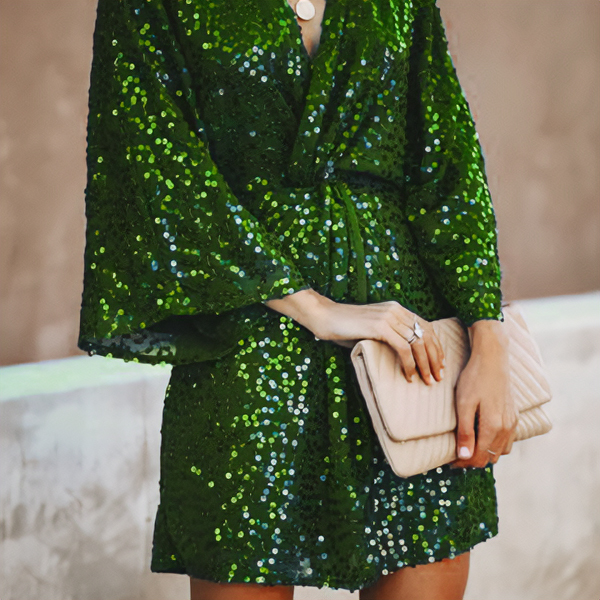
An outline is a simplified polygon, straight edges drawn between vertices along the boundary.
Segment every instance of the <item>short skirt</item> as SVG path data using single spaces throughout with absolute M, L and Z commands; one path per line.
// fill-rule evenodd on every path
M 380 447 L 352 366 L 349 349 L 327 341 L 315 341 L 314 334 L 288 317 L 269 309 L 253 335 L 239 342 L 239 349 L 217 360 L 174 366 L 166 392 L 161 433 L 160 500 L 155 520 L 151 571 L 186 574 L 211 581 L 342 588 L 352 591 L 374 584 L 380 576 L 407 566 L 431 563 L 466 552 L 476 544 L 497 534 L 497 504 L 492 468 L 451 469 L 448 465 L 405 479 L 394 475 Z

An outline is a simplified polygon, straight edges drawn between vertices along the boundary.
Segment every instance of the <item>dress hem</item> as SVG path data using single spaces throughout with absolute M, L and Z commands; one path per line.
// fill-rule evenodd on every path
M 343 579 L 333 580 L 330 578 L 325 582 L 316 578 L 309 579 L 305 578 L 302 580 L 295 579 L 284 581 L 263 582 L 247 581 L 235 576 L 227 580 L 218 579 L 214 577 L 203 575 L 193 574 L 192 569 L 180 568 L 176 567 L 172 569 L 151 566 L 150 570 L 154 573 L 165 573 L 186 575 L 190 577 L 202 579 L 216 583 L 248 583 L 267 587 L 282 586 L 292 586 L 315 587 L 319 589 L 326 588 L 337 590 L 341 589 L 349 591 L 351 593 L 372 586 L 384 575 L 395 573 L 401 569 L 408 567 L 415 567 L 421 565 L 433 564 L 446 559 L 453 559 L 472 550 L 476 546 L 497 536 L 497 532 L 480 539 L 464 549 L 458 551 L 452 555 L 436 558 L 432 561 L 421 561 L 394 567 L 391 571 L 384 566 L 374 578 L 367 579 L 361 584 L 351 584 Z

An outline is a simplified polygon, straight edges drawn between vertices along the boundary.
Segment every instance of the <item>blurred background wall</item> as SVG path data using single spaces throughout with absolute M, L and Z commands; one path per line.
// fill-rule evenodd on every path
M 495 3 L 478 0 L 437 0 L 447 27 L 452 55 L 476 121 L 486 160 L 487 171 L 499 223 L 499 247 L 505 296 L 514 299 L 582 292 L 600 288 L 600 168 L 600 3 L 596 0 L 504 0 Z M 0 236 L 0 365 L 79 355 L 76 343 L 81 295 L 84 244 L 85 128 L 96 0 L 0 0 L 1 53 L 0 186 L 1 207 Z
M 96 0 L 0 0 L 0 366 L 0 382 L 0 595 L 7 600 L 163 600 L 188 598 L 188 578 L 148 572 L 153 520 L 158 501 L 159 426 L 169 369 L 89 357 L 76 348 L 82 280 L 84 238 L 85 126 Z M 600 447 L 597 432 L 600 407 L 597 375 L 600 369 L 600 290 L 600 276 L 600 2 L 596 0 L 437 0 L 446 24 L 452 54 L 479 131 L 498 220 L 505 298 L 521 301 L 546 364 L 554 397 L 548 408 L 555 427 L 550 435 L 523 443 L 497 467 L 501 535 L 476 549 L 467 600 L 591 600 L 599 598 L 600 512 Z M 297 600 L 357 598 L 356 594 L 300 587 Z

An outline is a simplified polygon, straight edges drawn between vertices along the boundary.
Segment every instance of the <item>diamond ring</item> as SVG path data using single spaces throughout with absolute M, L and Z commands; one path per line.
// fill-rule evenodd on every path
M 413 334 L 410 339 L 407 340 L 409 344 L 411 344 L 417 339 L 421 339 L 423 336 L 424 331 L 421 327 L 417 321 L 416 320 L 414 326 L 413 330 Z

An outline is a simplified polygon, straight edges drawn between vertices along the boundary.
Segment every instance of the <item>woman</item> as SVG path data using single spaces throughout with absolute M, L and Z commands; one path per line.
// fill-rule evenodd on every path
M 87 238 L 79 347 L 89 352 L 125 360 L 173 364 L 163 412 L 159 508 L 156 516 L 151 570 L 190 575 L 192 598 L 292 598 L 294 584 L 360 590 L 361 598 L 461 598 L 466 584 L 470 548 L 498 533 L 492 463 L 509 450 L 516 419 L 509 395 L 495 218 L 474 123 L 451 61 L 439 11 L 433 0 L 318 0 L 311 20 L 296 16 L 296 0 L 99 0 L 91 77 L 88 132 Z M 434 386 L 443 376 L 443 351 L 429 321 L 457 315 L 472 334 L 472 355 L 457 384 L 459 461 L 405 480 L 394 475 L 380 449 L 350 361 L 350 347 L 361 338 L 380 339 L 397 350 L 407 380 L 417 376 Z M 415 322 L 426 331 L 422 339 L 414 339 Z

